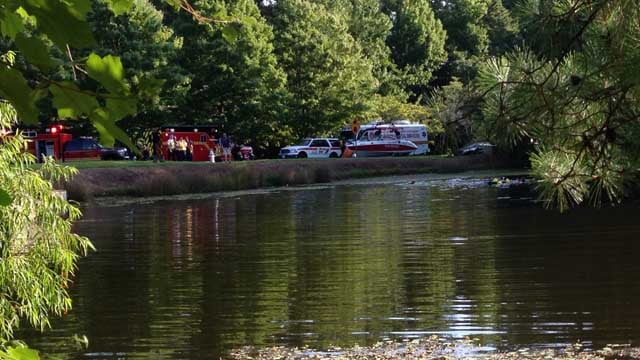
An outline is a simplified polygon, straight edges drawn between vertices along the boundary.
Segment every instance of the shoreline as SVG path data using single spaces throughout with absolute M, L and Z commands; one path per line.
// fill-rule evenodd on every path
M 457 173 L 469 171 L 509 169 L 508 163 L 489 156 L 473 155 L 457 157 L 424 156 L 416 157 L 359 158 L 339 159 L 297 159 L 244 161 L 225 163 L 187 163 L 175 162 L 141 166 L 101 167 L 81 168 L 76 176 L 64 185 L 70 200 L 89 201 L 101 197 L 147 197 L 248 190 L 302 185 L 323 184 L 345 180 L 388 176 L 433 173 Z
M 259 348 L 248 346 L 229 351 L 229 358 L 233 360 L 247 360 L 251 359 L 272 360 L 283 359 L 312 360 L 410 359 L 434 359 L 520 360 L 524 359 L 529 360 L 551 359 L 576 360 L 640 359 L 640 348 L 633 347 L 629 344 L 612 344 L 600 349 L 585 349 L 581 343 L 572 344 L 562 348 L 538 348 L 520 347 L 510 351 L 489 351 L 481 345 L 477 339 L 454 340 L 432 336 L 427 338 L 413 339 L 407 339 L 400 341 L 388 341 L 380 342 L 370 346 L 356 346 L 349 348 L 342 348 L 338 347 L 321 350 L 317 349 L 279 346 Z

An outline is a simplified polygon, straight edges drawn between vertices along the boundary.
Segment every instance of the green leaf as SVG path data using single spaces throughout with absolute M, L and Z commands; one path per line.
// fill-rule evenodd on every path
M 57 45 L 62 49 L 68 44 L 75 47 L 81 48 L 90 46 L 95 44 L 90 25 L 80 17 L 79 10 L 57 0 L 31 0 L 23 4 L 28 13 L 35 17 L 37 21 L 37 27 L 44 33 Z
M 258 20 L 255 17 L 251 16 L 243 16 L 241 19 L 242 24 L 243 24 L 250 27 L 254 27 L 258 24 Z
M 116 16 L 123 14 L 130 10 L 133 4 L 133 0 L 107 0 L 109 7 Z
M 22 19 L 18 14 L 8 11 L 4 11 L 0 13 L 0 33 L 5 36 L 13 40 L 15 39 L 16 35 L 24 30 L 24 25 Z
M 130 149 L 140 156 L 141 155 L 138 148 L 133 143 L 125 132 L 116 125 L 114 120 L 110 116 L 109 111 L 103 108 L 98 108 L 91 114 L 90 119 L 95 128 L 97 129 L 100 135 L 100 141 L 105 145 L 113 146 L 114 139 L 117 139 Z
M 109 117 L 116 122 L 124 118 L 129 115 L 135 115 L 137 112 L 137 100 L 130 98 L 108 98 L 106 102 L 106 106 L 109 113 Z
M 86 20 L 86 14 L 91 11 L 92 8 L 90 0 L 63 0 L 68 6 L 71 13 L 81 20 Z
M 12 200 L 12 198 L 8 192 L 2 189 L 0 189 L 0 206 L 7 206 L 11 204 Z
M 36 124 L 38 117 L 38 111 L 35 104 L 35 98 L 33 95 L 32 90 L 27 84 L 26 80 L 20 72 L 14 69 L 8 69 L 4 67 L 0 67 L 0 97 L 3 97 L 9 101 L 16 109 L 21 120 L 29 124 Z
M 103 58 L 93 52 L 89 57 L 86 64 L 88 75 L 93 79 L 97 81 L 110 92 L 119 95 L 128 95 L 128 87 L 124 79 L 124 70 L 120 58 L 108 55 Z
M 176 11 L 180 9 L 181 5 L 181 0 L 165 0 L 164 2 L 169 5 L 173 7 Z
M 26 347 L 10 347 L 6 350 L 8 355 L 11 360 L 38 360 L 40 359 L 39 355 L 37 351 Z
M 52 84 L 49 88 L 49 90 L 53 96 L 53 105 L 57 108 L 58 116 L 62 119 L 76 119 L 84 115 L 90 115 L 99 105 L 95 97 L 92 96 L 83 92 L 74 84 L 70 82 L 64 82 L 60 84 Z
M 225 26 L 222 31 L 222 36 L 228 43 L 233 44 L 237 39 L 239 35 L 239 32 L 236 25 L 232 23 Z
M 49 55 L 47 46 L 43 41 L 36 37 L 28 37 L 23 33 L 19 33 L 16 37 L 15 41 L 18 48 L 22 53 L 26 60 L 44 70 L 48 69 L 55 65 L 55 64 Z

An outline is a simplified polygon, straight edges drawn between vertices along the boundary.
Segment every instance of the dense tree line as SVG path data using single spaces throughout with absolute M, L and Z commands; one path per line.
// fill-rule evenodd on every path
M 70 47 L 52 31 L 48 38 L 18 34 L 12 27 L 18 12 L 0 18 L 4 27 L 0 53 L 17 50 L 16 61 L 28 83 L 52 82 L 48 95 L 40 93 L 37 104 L 41 123 L 76 118 L 76 130 L 93 125 L 108 143 L 116 123 L 130 136 L 139 137 L 144 131 L 164 124 L 209 124 L 232 134 L 237 141 L 250 143 L 264 155 L 302 136 L 333 134 L 354 120 L 408 119 L 427 123 L 436 152 L 446 153 L 473 139 L 490 139 L 506 149 L 530 152 L 537 173 L 551 184 L 545 191 L 561 204 L 583 202 L 597 185 L 592 196 L 616 199 L 623 193 L 629 174 L 635 174 L 637 118 L 638 39 L 637 0 L 262 0 L 130 0 L 115 2 L 104 0 L 77 0 L 96 40 L 91 52 L 81 49 L 89 39 L 85 28 Z M 97 65 L 111 64 L 124 71 L 115 88 L 105 87 L 98 74 L 87 73 L 78 63 L 88 59 Z M 66 84 L 108 93 L 98 102 L 72 95 Z M 56 60 L 46 64 L 32 61 L 39 52 L 47 52 Z M 34 117 L 34 104 L 17 104 L 18 111 Z M 126 3 L 129 11 L 111 11 Z M 134 95 L 144 100 L 134 103 L 126 99 Z M 68 97 L 84 105 L 75 109 Z M 175 12 L 175 5 L 188 10 Z M 38 40 L 38 46 L 25 46 Z
M 237 0 L 195 0 L 189 3 L 200 17 L 214 21 L 197 21 L 188 13 L 171 11 L 164 1 L 135 0 L 130 11 L 115 15 L 102 0 L 94 0 L 87 19 L 94 34 L 97 46 L 91 50 L 102 56 L 118 54 L 133 89 L 144 80 L 161 79 L 161 90 L 138 104 L 137 112 L 128 112 L 118 124 L 130 135 L 137 136 L 146 129 L 165 124 L 213 124 L 262 150 L 272 150 L 299 137 L 335 133 L 340 128 L 357 118 L 362 120 L 410 118 L 417 121 L 428 120 L 436 136 L 444 130 L 440 120 L 429 115 L 428 100 L 434 90 L 453 81 L 468 84 L 476 72 L 477 64 L 483 57 L 510 49 L 516 37 L 515 22 L 500 0 L 433 2 L 426 0 L 383 1 L 373 0 L 289 0 L 267 1 Z M 41 122 L 57 121 L 59 117 L 49 99 L 40 100 Z M 62 82 L 79 78 L 75 68 L 63 63 L 58 65 L 54 76 Z M 71 49 L 68 55 L 76 59 L 88 56 L 87 51 Z M 10 50 L 13 45 L 5 40 L 3 50 Z M 87 131 L 81 121 L 75 127 Z M 83 82 L 91 86 L 90 79 Z

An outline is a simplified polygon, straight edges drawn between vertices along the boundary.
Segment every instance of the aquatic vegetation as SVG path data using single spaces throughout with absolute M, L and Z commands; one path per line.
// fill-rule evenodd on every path
M 290 348 L 281 346 L 261 349 L 250 347 L 244 347 L 230 352 L 230 358 L 236 360 L 255 359 L 264 360 L 287 359 L 341 360 L 362 359 L 399 359 L 420 360 L 424 359 L 445 360 L 450 359 L 521 360 L 555 359 L 564 360 L 627 359 L 640 359 L 640 349 L 632 348 L 627 345 L 611 345 L 597 351 L 586 349 L 579 343 L 567 347 L 563 349 L 546 349 L 534 350 L 526 348 L 508 352 L 488 352 L 478 344 L 477 339 L 450 340 L 434 336 L 428 338 L 400 341 L 391 341 L 381 342 L 365 347 L 357 346 L 347 349 L 337 347 L 324 350 L 318 350 L 307 348 Z

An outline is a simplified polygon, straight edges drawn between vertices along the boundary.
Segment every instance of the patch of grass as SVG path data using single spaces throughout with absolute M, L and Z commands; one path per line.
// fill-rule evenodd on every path
M 180 165 L 181 166 L 210 166 L 209 162 L 177 162 L 167 161 L 155 163 L 152 161 L 128 161 L 124 160 L 118 161 L 107 160 L 103 161 L 93 160 L 85 160 L 81 161 L 75 161 L 65 162 L 66 165 L 75 167 L 79 169 L 104 168 L 120 168 L 143 167 L 160 167 Z

